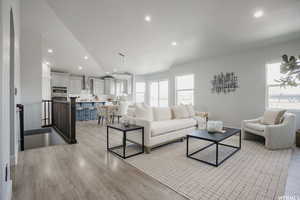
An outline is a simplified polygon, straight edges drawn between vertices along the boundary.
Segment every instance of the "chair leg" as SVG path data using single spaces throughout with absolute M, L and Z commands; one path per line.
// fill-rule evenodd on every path
M 101 116 L 98 116 L 98 125 L 99 125 L 101 120 Z
M 120 122 L 120 117 L 122 116 L 118 116 L 118 125 Z

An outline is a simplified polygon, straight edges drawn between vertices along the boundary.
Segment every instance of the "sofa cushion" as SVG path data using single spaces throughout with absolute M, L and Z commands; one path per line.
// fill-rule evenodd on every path
M 141 119 L 149 121 L 153 121 L 153 115 L 152 108 L 148 106 L 144 105 L 136 105 L 135 108 L 135 117 Z
M 189 116 L 189 114 L 185 106 L 184 105 L 180 105 L 178 106 L 173 106 L 172 108 L 173 114 L 175 119 L 179 119 L 188 118 Z
M 251 129 L 258 131 L 264 131 L 266 125 L 259 123 L 257 123 L 249 122 L 245 124 L 245 127 Z
M 170 132 L 187 128 L 191 127 L 196 126 L 197 123 L 196 120 L 195 120 L 191 118 L 186 118 L 188 119 L 177 119 L 161 121 L 153 121 L 151 124 L 151 135 L 152 137 L 169 133 Z
M 172 119 L 172 115 L 171 110 L 169 107 L 154 107 L 153 109 L 153 113 L 154 121 L 159 121 L 170 120 Z
M 287 110 L 266 110 L 264 113 L 263 117 L 261 121 L 262 124 L 270 125 L 279 124 L 283 116 L 286 111 Z

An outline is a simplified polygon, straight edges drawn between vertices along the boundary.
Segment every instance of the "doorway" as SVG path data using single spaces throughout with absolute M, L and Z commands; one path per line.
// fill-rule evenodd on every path
M 16 107 L 15 100 L 15 52 L 15 33 L 14 18 L 14 14 L 12 8 L 10 11 L 10 64 L 9 68 L 10 74 L 9 85 L 10 93 L 9 98 L 10 104 L 9 102 L 10 110 L 10 156 L 14 158 L 15 152 L 15 142 L 16 138 L 15 125 Z

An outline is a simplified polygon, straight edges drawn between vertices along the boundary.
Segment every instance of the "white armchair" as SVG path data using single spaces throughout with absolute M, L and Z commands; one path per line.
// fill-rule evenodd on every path
M 242 134 L 244 139 L 250 139 L 254 136 L 252 134 L 261 136 L 265 138 L 265 144 L 266 148 L 271 149 L 271 150 L 289 148 L 293 146 L 295 142 L 296 122 L 296 116 L 291 113 L 287 113 L 284 115 L 284 119 L 282 123 L 275 125 L 265 125 L 260 123 L 261 118 L 259 118 L 251 120 L 246 120 L 242 121 Z

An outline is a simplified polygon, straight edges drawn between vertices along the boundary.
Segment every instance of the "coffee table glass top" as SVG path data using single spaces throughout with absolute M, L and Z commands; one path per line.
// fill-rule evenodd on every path
M 194 130 L 191 134 L 187 134 L 191 137 L 198 138 L 198 139 L 202 139 L 215 142 L 219 142 L 223 140 L 240 132 L 240 129 L 229 128 L 225 128 L 223 129 L 227 132 L 223 133 L 219 132 L 209 132 L 206 130 Z

